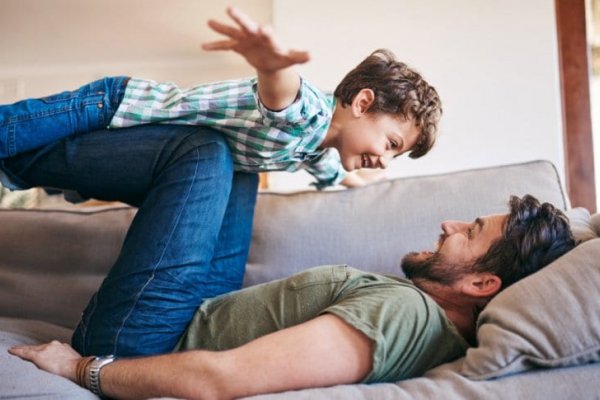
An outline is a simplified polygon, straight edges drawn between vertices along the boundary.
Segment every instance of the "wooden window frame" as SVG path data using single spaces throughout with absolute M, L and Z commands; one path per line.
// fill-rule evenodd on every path
M 581 206 L 587 208 L 592 213 L 596 212 L 595 180 L 590 98 L 590 84 L 589 77 L 590 65 L 588 61 L 588 40 L 586 34 L 585 0 L 555 0 L 556 17 L 558 41 L 563 123 L 563 138 L 565 150 L 565 170 L 567 190 L 572 206 Z

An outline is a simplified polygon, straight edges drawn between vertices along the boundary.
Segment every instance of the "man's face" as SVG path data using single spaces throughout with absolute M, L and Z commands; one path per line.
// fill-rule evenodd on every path
M 476 260 L 487 252 L 492 244 L 501 237 L 508 214 L 494 215 L 478 218 L 472 222 L 454 221 L 447 221 L 442 224 L 442 233 L 436 243 L 436 252 L 411 252 L 403 258 L 401 266 L 406 276 L 410 279 L 423 279 L 446 284 L 450 284 L 467 272 L 467 268 Z

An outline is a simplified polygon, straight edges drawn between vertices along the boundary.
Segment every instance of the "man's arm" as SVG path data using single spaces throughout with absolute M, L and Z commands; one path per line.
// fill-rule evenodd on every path
M 208 22 L 209 27 L 215 31 L 227 37 L 229 39 L 204 44 L 203 49 L 208 50 L 232 50 L 243 56 L 257 71 L 258 83 L 258 92 L 262 103 L 268 108 L 274 110 L 281 110 L 293 103 L 300 87 L 300 77 L 291 66 L 309 61 L 309 54 L 304 51 L 289 50 L 282 48 L 275 38 L 271 28 L 260 26 L 246 15 L 237 9 L 229 6 L 227 13 L 237 26 L 231 26 L 212 20 Z
M 369 338 L 334 315 L 323 315 L 305 323 L 264 336 L 236 349 L 221 352 L 191 351 L 167 355 L 117 361 L 104 367 L 101 372 L 101 388 L 105 395 L 117 398 L 155 397 L 166 396 L 195 399 L 235 398 L 263 393 L 358 382 L 368 374 L 372 367 L 373 342 Z M 11 349 L 12 353 L 29 360 L 49 372 L 65 371 L 56 360 L 49 362 L 47 354 L 33 350 L 34 345 Z M 66 376 L 74 381 L 74 370 L 71 376 Z

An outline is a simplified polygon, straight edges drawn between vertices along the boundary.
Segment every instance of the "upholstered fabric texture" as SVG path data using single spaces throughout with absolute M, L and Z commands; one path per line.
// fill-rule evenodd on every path
M 582 244 L 544 269 L 510 287 L 498 295 L 483 311 L 478 322 L 478 347 L 468 349 L 462 370 L 463 374 L 472 379 L 487 379 L 526 371 L 533 368 L 564 367 L 600 361 L 600 306 L 597 295 L 600 291 L 600 239 L 593 239 Z
M 569 219 L 570 227 L 577 242 L 583 242 L 598 237 L 599 233 L 596 229 L 600 229 L 600 219 L 593 218 L 587 209 L 580 207 L 576 207 L 565 211 L 565 213 Z
M 127 230 L 135 213 L 134 208 L 124 207 L 91 212 L 82 211 L 42 210 L 0 210 L 0 289 L 0 316 L 41 320 L 69 328 L 75 328 L 83 309 L 117 257 Z

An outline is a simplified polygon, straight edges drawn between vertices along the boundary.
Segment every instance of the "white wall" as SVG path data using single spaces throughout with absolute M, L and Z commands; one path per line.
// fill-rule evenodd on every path
M 393 162 L 388 176 L 418 175 L 537 159 L 550 159 L 563 171 L 563 157 L 554 2 L 550 0 L 373 0 L 369 2 L 352 2 L 345 0 L 210 0 L 0 0 L 0 104 L 29 96 L 39 96 L 72 87 L 107 74 L 129 74 L 160 80 L 171 80 L 183 85 L 244 76 L 253 73 L 237 55 L 206 53 L 199 49 L 199 44 L 214 37 L 205 26 L 208 17 L 224 19 L 225 4 L 237 4 L 259 21 L 274 24 L 285 45 L 310 49 L 314 60 L 300 68 L 303 75 L 325 90 L 332 90 L 345 73 L 377 47 L 389 47 L 402 59 L 417 68 L 440 91 L 445 111 L 439 143 L 430 154 L 419 160 L 404 159 Z M 271 178 L 272 187 L 279 188 L 305 187 L 310 180 L 306 174 L 276 173 Z
M 200 43 L 219 37 L 206 26 L 208 18 L 226 20 L 224 11 L 227 4 L 243 6 L 252 17 L 263 23 L 271 23 L 271 0 L 168 0 L 0 0 L 0 103 L 11 102 L 24 97 L 43 95 L 71 88 L 106 75 L 133 75 L 159 80 L 170 80 L 186 86 L 203 82 L 253 75 L 254 71 L 238 55 L 227 53 L 209 53 L 200 49 Z
M 312 63 L 300 68 L 304 75 L 323 89 L 333 90 L 344 74 L 373 50 L 380 47 L 390 48 L 403 60 L 417 69 L 438 89 L 444 106 L 442 129 L 438 144 L 430 154 L 418 160 L 404 159 L 392 162 L 388 176 L 417 175 L 539 159 L 548 159 L 554 162 L 562 173 L 564 169 L 557 46 L 554 6 L 553 0 L 375 0 L 367 2 L 350 2 L 346 0 L 306 0 L 302 1 L 274 0 L 273 18 L 276 29 L 287 44 L 312 50 Z M 281 174 L 271 179 L 277 186 L 293 179 L 299 186 L 310 179 Z

